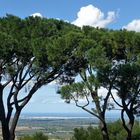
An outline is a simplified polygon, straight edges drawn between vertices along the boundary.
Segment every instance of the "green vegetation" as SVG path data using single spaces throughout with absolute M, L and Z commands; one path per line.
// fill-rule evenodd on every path
M 74 129 L 74 133 L 72 139 L 70 140 L 91 140 L 95 139 L 96 140 L 100 140 L 102 139 L 100 131 L 101 130 L 97 127 L 93 127 L 89 126 L 88 128 L 76 128 Z M 109 124 L 108 127 L 109 134 L 110 140 L 124 140 L 127 134 L 123 128 L 122 124 L 121 126 L 121 122 L 120 120 Z M 138 123 L 139 122 L 135 122 L 135 123 L 132 134 L 132 140 L 139 140 L 140 138 L 140 127 Z
M 52 139 L 69 140 L 101 140 L 102 138 L 102 136 L 100 132 L 100 128 L 98 126 L 92 125 L 88 125 L 87 123 L 86 127 L 84 124 L 83 127 L 81 123 L 78 128 L 78 123 L 76 128 L 73 129 L 73 128 L 71 126 L 75 125 L 72 123 L 70 127 L 68 129 L 68 126 L 65 126 L 62 130 L 65 130 L 65 127 L 66 127 L 68 131 L 65 131 L 63 134 L 63 136 L 61 135 L 57 135 L 54 133 L 51 134 L 53 135 L 49 135 L 47 136 L 45 132 L 38 132 L 33 134 L 21 136 L 17 139 L 20 140 L 43 140 Z M 124 131 L 123 127 L 121 123 L 121 120 L 116 121 L 111 123 L 108 122 L 108 128 L 109 136 L 110 140 L 124 140 L 126 138 L 127 134 L 125 130 Z M 134 125 L 134 127 L 132 133 L 132 140 L 139 140 L 140 138 L 140 127 L 139 122 L 136 121 Z M 74 132 L 69 132 L 72 129 L 74 130 L 73 131 Z M 57 125 L 56 129 L 58 127 Z M 66 133 L 69 133 L 69 135 Z M 66 125 L 66 122 L 65 123 Z M 76 122 L 75 123 L 76 125 Z M 51 125 L 50 126 L 51 128 Z
M 139 114 L 140 112 L 139 108 L 140 104 L 140 63 L 139 59 L 140 53 L 140 33 L 133 32 L 129 32 L 125 30 L 116 31 L 104 29 L 97 29 L 90 27 L 83 27 L 83 34 L 86 35 L 79 46 L 76 52 L 77 57 L 84 61 L 84 65 L 79 69 L 78 73 L 81 79 L 80 82 L 76 82 L 75 77 L 73 77 L 73 82 L 67 80 L 61 88 L 60 92 L 63 99 L 65 99 L 68 104 L 73 100 L 76 106 L 91 114 L 99 119 L 100 123 L 100 128 L 103 140 L 109 140 L 109 131 L 107 125 L 105 116 L 107 110 L 115 109 L 116 105 L 121 109 L 121 114 L 120 114 L 124 130 L 127 132 L 126 139 L 131 140 L 133 127 L 135 119 L 135 114 Z M 99 88 L 105 88 L 104 93 L 99 94 Z M 85 104 L 80 104 L 80 99 L 85 99 Z M 116 100 L 116 94 L 121 100 Z M 128 120 L 127 121 L 124 114 L 128 115 L 127 116 Z M 94 107 L 90 107 L 92 103 Z M 109 102 L 111 98 L 113 101 Z M 115 92 L 112 91 L 115 89 Z
M 18 139 L 20 140 L 48 140 L 48 136 L 47 136 L 40 132 L 35 133 L 34 135 L 30 136 L 25 136 Z
M 77 106 L 98 118 L 100 133 L 103 140 L 108 140 L 112 137 L 110 133 L 110 129 L 106 121 L 106 113 L 107 109 L 115 109 L 114 103 L 121 109 L 121 120 L 123 128 L 126 133 L 126 139 L 131 140 L 135 119 L 135 115 L 140 113 L 139 105 L 140 107 L 140 33 L 136 32 L 131 32 L 124 30 L 112 30 L 95 28 L 86 26 L 81 29 L 69 23 L 59 20 L 36 17 L 31 16 L 24 19 L 12 15 L 8 15 L 0 18 L 0 87 L 0 118 L 3 140 L 15 140 L 15 131 L 21 112 L 32 97 L 41 87 L 57 79 L 60 83 L 62 87 L 58 93 L 61 93 L 62 98 L 66 100 L 67 104 L 73 100 Z M 84 129 L 76 129 L 75 131 L 85 138 L 88 134 L 90 138 L 92 134 L 90 134 L 99 130 L 88 127 L 84 135 Z M 99 88 L 105 88 L 107 92 L 105 93 L 99 94 Z M 79 103 L 80 99 L 85 99 L 86 103 L 84 104 Z M 78 75 L 82 79 L 77 82 L 75 80 Z M 116 100 L 116 94 L 120 100 Z M 115 88 L 116 93 L 112 92 Z M 6 103 L 3 102 L 6 97 Z M 134 137 L 138 137 L 136 133 Z M 8 88 L 10 90 L 4 90 Z
M 41 132 L 49 136 L 49 138 L 58 138 L 58 137 L 62 139 L 70 138 L 72 136 L 73 130 L 74 128 L 78 128 L 83 127 L 85 128 L 90 125 L 96 126 L 98 125 L 96 120 L 88 118 L 81 119 L 77 118 L 79 119 L 46 119 L 42 120 L 38 119 L 27 119 L 19 120 L 18 124 L 19 130 L 17 128 L 16 134 L 19 138 L 21 136 L 32 135 L 37 132 Z M 25 128 L 27 129 L 24 129 Z
M 75 44 L 77 37 L 79 37 L 79 33 L 80 29 L 77 27 L 68 23 L 59 20 L 36 17 L 31 16 L 24 19 L 11 15 L 7 15 L 4 17 L 0 17 L 0 64 L 0 118 L 2 130 L 2 135 L 4 140 L 14 140 L 15 136 L 15 130 L 22 110 L 30 100 L 37 90 L 43 86 L 51 82 L 67 71 L 68 71 L 72 68 L 66 69 L 67 65 L 70 60 L 70 56 L 72 56 L 74 52 L 73 49 L 77 48 L 77 44 Z M 6 101 L 2 99 L 6 97 Z M 8 90 L 4 90 L 8 87 Z

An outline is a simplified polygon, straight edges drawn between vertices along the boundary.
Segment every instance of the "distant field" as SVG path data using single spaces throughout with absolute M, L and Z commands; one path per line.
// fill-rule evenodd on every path
M 81 127 L 86 127 L 90 125 L 97 127 L 96 126 L 98 125 L 96 121 L 95 123 L 94 120 L 90 118 L 78 118 L 74 119 L 21 119 L 18 124 L 18 126 L 16 130 L 16 135 L 19 136 L 30 135 L 36 132 L 38 132 L 40 131 L 47 135 L 51 138 L 61 138 L 61 139 L 65 138 L 70 138 L 72 136 L 73 130 L 74 128 Z
M 92 116 L 80 114 L 23 114 L 18 123 L 18 125 L 16 129 L 16 135 L 19 136 L 31 135 L 35 133 L 40 131 L 49 136 L 49 138 L 54 139 L 56 139 L 55 140 L 60 138 L 61 139 L 69 140 L 73 133 L 73 129 L 75 128 L 82 127 L 86 127 L 90 125 L 97 127 L 98 125 L 98 119 L 97 119 Z M 111 122 L 116 120 L 119 118 L 114 118 L 114 116 L 112 117 L 107 118 L 108 122 Z

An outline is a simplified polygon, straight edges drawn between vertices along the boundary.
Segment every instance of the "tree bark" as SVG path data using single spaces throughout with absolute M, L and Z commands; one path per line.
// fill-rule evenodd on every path
M 130 120 L 128 124 L 127 139 L 127 140 L 131 140 L 132 138 L 132 132 L 134 123 L 134 119 L 133 115 L 130 119 L 129 117 Z
M 5 115 L 5 111 L 3 101 L 3 87 L 0 83 L 0 119 L 2 128 L 2 132 L 3 140 L 10 140 L 10 135 L 8 123 L 7 123 Z
M 9 127 L 6 121 L 4 119 L 2 122 L 1 120 L 2 128 L 2 134 L 3 140 L 10 140 L 10 136 Z
M 132 132 L 134 123 L 134 119 L 135 119 L 132 113 L 131 112 L 127 112 L 128 117 L 129 119 L 129 121 L 128 126 L 126 123 L 124 117 L 124 110 L 122 110 L 121 113 L 121 117 L 124 129 L 126 130 L 127 134 L 126 140 L 132 140 Z
M 21 110 L 20 109 L 16 111 L 14 116 L 12 122 L 10 130 L 10 140 L 14 140 L 15 138 L 15 131 L 19 118 Z
M 91 93 L 91 95 L 95 103 L 96 109 L 98 113 L 100 120 L 100 128 L 102 136 L 102 139 L 105 140 L 109 140 L 108 130 L 107 127 L 105 119 L 105 110 L 102 111 L 101 107 L 100 106 L 100 102 L 98 98 L 97 92 L 97 88 L 95 93 Z
M 101 121 L 100 122 L 100 128 L 102 136 L 102 139 L 105 140 L 109 140 L 109 137 L 107 127 L 105 122 Z

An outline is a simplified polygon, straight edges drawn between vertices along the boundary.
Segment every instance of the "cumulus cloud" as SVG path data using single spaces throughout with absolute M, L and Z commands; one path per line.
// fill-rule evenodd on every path
M 140 32 L 140 19 L 136 19 L 132 21 L 125 26 L 123 26 L 123 29 L 128 29 L 126 30 L 133 31 Z
M 31 16 L 36 17 L 41 17 L 42 18 L 43 17 L 41 13 L 33 13 L 35 14 L 31 14 Z
M 107 26 L 109 23 L 113 22 L 116 16 L 114 11 L 110 11 L 108 12 L 106 18 L 104 14 L 101 10 L 96 7 L 92 5 L 87 5 L 89 6 L 82 7 L 78 13 L 77 14 L 77 19 L 71 23 L 73 23 L 73 24 L 78 26 L 81 27 L 84 25 L 88 25 L 94 27 L 102 27 L 102 28 Z

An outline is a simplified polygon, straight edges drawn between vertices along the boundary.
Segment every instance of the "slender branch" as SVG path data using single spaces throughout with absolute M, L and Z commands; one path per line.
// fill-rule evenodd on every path
M 25 73 L 22 79 L 21 80 L 21 81 L 25 81 L 25 79 L 29 72 L 29 74 L 31 78 L 30 71 L 30 70 L 32 66 L 33 61 L 31 61 L 30 66 L 29 64 L 28 68 Z M 37 72 L 36 71 L 36 73 L 37 73 Z
M 33 78 L 36 74 L 32 75 L 28 80 L 24 81 L 24 82 L 20 87 L 21 89 Z
M 118 91 L 120 90 L 115 86 L 112 87 Z
M 121 99 L 123 107 L 123 108 L 125 111 L 128 117 L 131 118 L 131 114 L 132 116 L 131 111 L 132 110 L 129 110 L 127 105 L 126 104 L 125 100 L 123 99 Z
M 131 101 L 130 108 L 130 110 L 133 110 L 133 107 L 137 97 L 139 93 L 139 91 L 137 91 L 133 97 Z
M 110 94 L 113 100 L 119 107 L 123 108 L 123 106 L 118 103 L 115 99 L 112 93 Z
M 22 84 L 23 78 L 22 80 L 22 75 L 24 71 L 24 67 L 23 65 L 20 69 L 19 78 L 19 80 Z
M 92 68 L 90 64 L 89 67 L 87 69 L 90 75 L 93 75 L 92 70 Z
M 33 95 L 42 85 L 42 83 L 41 82 L 37 82 L 32 88 L 29 93 L 28 95 L 24 100 L 20 106 L 20 108 L 23 108 L 29 101 Z
M 5 88 L 11 81 L 12 83 L 12 78 L 4 84 L 3 85 Z
M 83 71 L 79 73 L 83 81 L 87 81 L 87 77 L 85 71 Z
M 103 112 L 102 110 L 103 114 L 104 114 L 107 108 L 107 105 L 109 97 L 111 93 L 112 86 L 110 86 L 109 90 L 106 97 L 105 96 L 103 107 Z
M 76 100 L 74 96 L 71 94 L 74 101 L 77 107 L 78 107 L 84 110 L 92 115 L 96 117 L 100 120 L 103 121 L 103 119 L 95 113 L 92 111 L 86 108 L 89 104 L 89 100 L 87 96 L 86 95 L 87 104 L 83 105 L 83 106 L 78 104 L 78 100 Z
M 87 102 L 87 104 L 86 104 L 83 106 L 84 108 L 89 105 L 89 102 L 90 103 L 87 95 L 85 95 Z
M 56 69 L 50 73 L 47 77 L 48 78 L 45 78 L 44 82 L 43 80 L 44 84 L 47 84 L 53 81 L 58 78 L 62 73 L 63 75 L 63 71 L 59 71 Z M 53 78 L 52 79 L 52 77 L 53 77 Z
M 140 104 L 137 104 L 134 108 L 133 106 L 133 110 L 135 110 L 139 108 L 140 108 Z
M 16 110 L 20 109 L 19 108 L 17 97 L 19 92 L 19 91 L 18 89 L 15 93 L 14 91 L 14 102 Z

